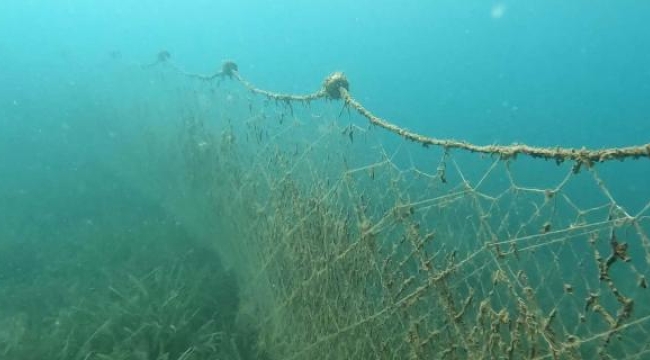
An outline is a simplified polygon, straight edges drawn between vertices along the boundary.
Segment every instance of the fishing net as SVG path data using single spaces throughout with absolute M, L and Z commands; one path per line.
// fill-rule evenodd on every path
M 262 90 L 243 79 L 234 63 L 228 62 L 213 76 L 188 73 L 172 63 L 168 53 L 162 53 L 146 73 L 164 77 L 170 92 L 193 92 L 179 101 L 188 115 L 179 129 L 186 180 L 200 190 L 202 202 L 210 203 L 214 225 L 230 240 L 220 248 L 241 279 L 243 309 L 238 320 L 253 323 L 258 330 L 258 357 L 274 359 L 643 359 L 650 355 L 650 297 L 646 283 L 650 269 L 650 202 L 646 182 L 650 145 L 600 150 L 531 147 L 526 145 L 480 146 L 460 141 L 435 139 L 413 133 L 374 115 L 350 95 L 348 80 L 339 72 L 327 77 L 318 91 L 308 95 L 284 95 Z

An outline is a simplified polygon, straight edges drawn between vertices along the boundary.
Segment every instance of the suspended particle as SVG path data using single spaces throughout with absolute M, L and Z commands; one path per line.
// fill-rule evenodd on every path
M 490 14 L 493 19 L 498 20 L 496 19 L 501 19 L 504 15 L 506 11 L 506 7 L 505 4 L 501 3 L 496 3 L 492 8 Z

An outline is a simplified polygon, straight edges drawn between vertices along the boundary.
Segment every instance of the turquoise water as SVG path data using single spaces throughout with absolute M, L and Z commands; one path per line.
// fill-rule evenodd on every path
M 3 102 L 35 97 L 35 90 L 62 86 L 61 77 L 82 77 L 84 72 L 98 73 L 109 51 L 119 50 L 126 61 L 146 61 L 162 47 L 172 52 L 178 62 L 195 71 L 210 72 L 226 57 L 237 60 L 243 73 L 263 86 L 300 93 L 315 88 L 322 77 L 335 70 L 347 71 L 356 95 L 379 113 L 423 132 L 486 142 L 535 141 L 544 145 L 568 144 L 578 146 L 620 145 L 646 142 L 648 105 L 644 95 L 649 91 L 650 46 L 647 40 L 650 30 L 647 20 L 648 3 L 637 1 L 546 2 L 452 1 L 398 3 L 329 1 L 295 2 L 248 1 L 232 2 L 189 1 L 182 5 L 168 1 L 141 1 L 136 4 L 110 1 L 25 2 L 8 0 L 2 2 L 2 54 Z M 382 106 L 392 99 L 391 106 Z
M 162 48 L 171 52 L 174 62 L 191 72 L 210 73 L 218 69 L 223 59 L 235 59 L 242 75 L 264 89 L 302 94 L 317 90 L 326 75 L 340 69 L 350 78 L 352 94 L 374 112 L 404 127 L 433 137 L 462 139 L 481 144 L 522 142 L 533 145 L 599 148 L 645 144 L 650 142 L 650 3 L 642 1 L 414 1 L 406 3 L 378 1 L 152 1 L 27 1 L 5 0 L 0 3 L 0 247 L 0 285 L 2 292 L 0 358 L 33 359 L 56 352 L 59 359 L 83 359 L 91 342 L 111 343 L 90 337 L 102 324 L 102 310 L 93 308 L 92 300 L 123 293 L 133 313 L 160 306 L 137 288 L 148 286 L 162 298 L 185 288 L 164 278 L 152 280 L 151 271 L 206 283 L 214 298 L 189 297 L 183 301 L 209 313 L 215 297 L 226 308 L 211 332 L 239 334 L 219 341 L 221 355 L 253 359 L 255 330 L 233 320 L 240 304 L 230 259 L 222 259 L 209 243 L 210 236 L 224 234 L 217 225 L 201 222 L 209 206 L 192 206 L 199 200 L 177 194 L 180 161 L 171 154 L 155 153 L 158 142 L 175 142 L 179 116 L 192 111 L 172 104 L 177 100 L 200 105 L 211 100 L 194 94 L 192 87 L 182 82 L 157 86 L 169 78 L 144 72 L 134 75 L 134 65 L 151 62 Z M 617 200 L 634 214 L 649 204 L 650 192 L 641 179 L 650 177 L 650 163 L 643 159 L 602 173 L 607 183 L 623 183 L 614 189 Z M 42 323 L 53 326 L 55 319 L 88 324 L 71 333 L 50 333 L 51 339 L 35 330 Z M 113 337 L 135 333 L 147 319 L 123 315 L 116 321 L 129 331 L 114 330 Z M 122 353 L 152 354 L 153 343 L 142 340 Z M 178 270 L 178 254 L 196 254 L 196 265 Z M 179 359 L 187 348 L 183 338 L 168 351 Z M 546 175 L 530 173 L 522 176 L 532 181 Z M 419 154 L 414 162 L 428 162 L 427 154 Z M 56 345 L 72 337 L 70 349 Z M 208 349 L 198 349 L 195 356 L 210 356 Z M 401 140 L 386 136 L 388 145 Z

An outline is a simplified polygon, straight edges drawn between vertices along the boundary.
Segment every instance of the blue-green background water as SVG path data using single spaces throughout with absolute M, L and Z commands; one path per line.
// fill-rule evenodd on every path
M 6 1 L 0 4 L 2 107 L 5 111 L 43 101 L 44 92 L 54 88 L 64 93 L 65 85 L 86 73 L 99 73 L 109 51 L 118 49 L 126 60 L 145 61 L 163 47 L 173 53 L 176 61 L 195 71 L 210 72 L 225 58 L 236 59 L 243 73 L 263 87 L 296 92 L 310 91 L 318 86 L 322 77 L 334 70 L 345 70 L 350 78 L 354 94 L 375 111 L 403 125 L 431 135 L 462 138 L 483 143 L 520 141 L 546 145 L 599 146 L 647 143 L 650 83 L 650 27 L 648 20 L 650 4 L 642 1 L 543 1 L 437 1 L 433 2 L 293 1 L 61 1 Z
M 159 50 L 169 49 L 175 62 L 190 71 L 209 73 L 217 69 L 223 59 L 236 59 L 241 73 L 261 88 L 305 94 L 317 89 L 326 74 L 343 69 L 351 80 L 351 92 L 372 111 L 404 127 L 430 136 L 462 139 L 481 144 L 521 142 L 539 146 L 602 147 L 636 145 L 650 142 L 650 3 L 642 1 L 413 1 L 404 3 L 380 1 L 107 1 L 25 1 L 3 0 L 0 4 L 0 221 L 2 240 L 58 241 L 77 230 L 104 221 L 118 211 L 133 222 L 119 225 L 126 230 L 153 216 L 169 226 L 179 221 L 160 208 L 143 183 L 135 184 L 116 172 L 114 153 L 122 139 L 128 139 L 135 118 L 118 117 L 117 104 L 142 97 L 155 104 L 160 94 L 140 82 L 130 88 L 119 68 L 152 61 Z M 609 183 L 624 179 L 615 192 L 616 199 L 634 213 L 647 205 L 650 192 L 639 179 L 650 177 L 650 164 L 644 159 L 618 171 L 602 174 Z M 20 267 L 39 265 L 39 259 L 29 255 Z M 177 126 L 161 118 L 161 122 L 147 125 L 160 128 Z M 160 108 L 140 110 L 162 112 L 170 98 L 160 98 Z M 633 178 L 634 187 L 625 185 L 625 178 Z M 121 54 L 118 59 L 111 58 L 110 52 Z M 525 174 L 534 179 L 540 174 Z

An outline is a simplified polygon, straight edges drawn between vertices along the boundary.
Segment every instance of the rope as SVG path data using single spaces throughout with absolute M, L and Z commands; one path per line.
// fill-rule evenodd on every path
M 590 167 L 595 163 L 616 160 L 650 158 L 650 143 L 632 146 L 597 149 L 557 147 L 538 147 L 525 144 L 497 145 L 479 145 L 459 140 L 430 137 L 410 131 L 372 113 L 349 93 L 349 82 L 343 73 L 336 72 L 327 77 L 323 83 L 321 89 L 313 93 L 302 95 L 278 93 L 258 88 L 239 74 L 237 65 L 231 61 L 224 62 L 221 71 L 211 75 L 203 75 L 186 72 L 171 62 L 169 52 L 163 50 L 158 54 L 157 61 L 143 66 L 147 68 L 155 65 L 167 63 L 178 72 L 185 76 L 202 80 L 208 81 L 218 78 L 228 77 L 237 81 L 251 92 L 277 101 L 306 103 L 323 98 L 336 100 L 341 99 L 345 102 L 345 106 L 355 110 L 372 124 L 402 137 L 407 140 L 419 143 L 426 147 L 432 146 L 441 147 L 448 151 L 454 149 L 497 156 L 503 159 L 515 159 L 518 155 L 522 155 L 549 160 L 554 160 L 559 164 L 565 161 L 574 161 L 574 172 L 578 173 L 583 165 Z

